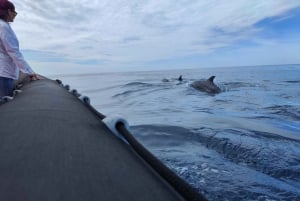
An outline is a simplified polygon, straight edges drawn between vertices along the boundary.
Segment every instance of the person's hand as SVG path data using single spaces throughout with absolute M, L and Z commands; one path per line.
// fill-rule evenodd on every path
M 42 77 L 37 74 L 33 74 L 29 76 L 31 81 L 34 81 L 43 79 L 43 77 Z

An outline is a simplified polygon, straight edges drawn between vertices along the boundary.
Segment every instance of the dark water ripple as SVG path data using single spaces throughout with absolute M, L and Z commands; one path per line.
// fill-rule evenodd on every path
M 300 143 L 285 137 L 263 132 L 252 131 L 218 130 L 212 135 L 208 136 L 204 134 L 206 129 L 203 129 L 203 131 L 197 132 L 195 138 L 205 144 L 206 147 L 215 150 L 229 160 L 238 164 L 244 164 L 260 172 L 262 172 L 273 177 L 283 179 L 292 179 L 300 182 L 300 166 L 299 162 L 300 156 L 300 151 L 294 153 L 292 147 L 296 150 Z
M 284 81 L 287 83 L 300 83 L 300 80 L 291 80 L 289 81 Z
M 269 112 L 269 114 L 287 118 L 290 119 L 298 121 L 300 121 L 300 106 L 284 105 L 276 105 L 264 108 L 263 109 Z
M 300 197 L 300 163 L 299 141 L 267 133 L 262 133 L 255 131 L 232 130 L 232 129 L 220 130 L 202 127 L 198 129 L 186 129 L 181 127 L 160 125 L 156 126 L 143 125 L 134 127 L 135 136 L 167 164 L 172 169 L 212 200 L 298 200 Z M 189 146 L 197 146 L 203 153 L 198 152 L 196 156 L 189 156 L 186 158 L 177 157 L 186 152 L 177 147 L 184 147 L 183 143 L 191 142 Z M 235 179 L 231 180 L 234 174 Z
M 129 82 L 131 83 L 124 84 L 123 87 L 152 87 L 153 85 L 153 84 L 141 82 Z
M 163 83 L 153 83 L 135 82 L 129 82 L 131 83 L 123 84 L 121 88 L 125 89 L 113 95 L 112 98 L 117 98 L 122 97 L 131 98 L 135 97 L 153 93 L 158 93 L 158 92 L 170 89 L 174 88 L 173 87 L 172 85 L 168 85 Z

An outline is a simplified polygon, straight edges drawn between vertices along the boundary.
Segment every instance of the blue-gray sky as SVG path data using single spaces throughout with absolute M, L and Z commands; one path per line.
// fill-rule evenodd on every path
M 233 0 L 229 1 L 219 0 L 91 0 L 41 0 L 37 1 L 27 0 L 14 0 L 18 15 L 12 25 L 19 39 L 21 49 L 26 59 L 36 71 L 44 74 L 63 73 L 143 70 L 177 69 L 211 67 L 280 64 L 300 64 L 300 0 Z

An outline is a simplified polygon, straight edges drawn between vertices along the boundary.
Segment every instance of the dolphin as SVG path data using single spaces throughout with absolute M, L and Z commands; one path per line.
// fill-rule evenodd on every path
M 205 92 L 210 94 L 214 94 L 222 92 L 221 91 L 221 90 L 213 81 L 215 77 L 216 76 L 212 76 L 206 80 L 199 80 L 195 81 L 190 85 L 194 88 L 200 91 Z
M 170 79 L 164 78 L 163 77 L 162 82 L 168 82 L 176 80 L 181 82 L 182 81 L 183 81 L 182 75 L 181 74 L 178 78 L 169 80 Z

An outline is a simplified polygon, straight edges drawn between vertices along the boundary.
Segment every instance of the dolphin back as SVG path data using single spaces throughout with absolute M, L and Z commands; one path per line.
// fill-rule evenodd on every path
M 213 81 L 215 77 L 216 76 L 212 76 L 210 77 L 206 80 L 198 80 L 192 83 L 191 86 L 196 89 L 200 91 L 205 92 L 210 94 L 214 94 L 222 92 L 221 91 L 221 90 Z

